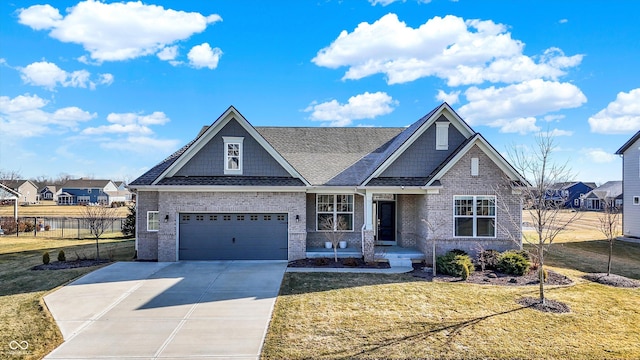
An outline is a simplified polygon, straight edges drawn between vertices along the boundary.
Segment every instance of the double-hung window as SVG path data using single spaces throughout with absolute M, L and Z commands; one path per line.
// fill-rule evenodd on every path
M 459 237 L 496 237 L 496 196 L 454 196 L 454 236 Z
M 157 211 L 148 211 L 147 214 L 147 231 L 158 231 L 159 229 L 159 212 Z
M 344 195 L 322 194 L 318 194 L 316 200 L 317 219 L 316 230 L 319 231 L 329 231 L 333 230 L 346 231 L 353 231 L 353 218 L 354 212 L 353 195 Z
M 243 137 L 223 137 L 224 145 L 224 174 L 233 175 L 241 175 L 243 170 Z

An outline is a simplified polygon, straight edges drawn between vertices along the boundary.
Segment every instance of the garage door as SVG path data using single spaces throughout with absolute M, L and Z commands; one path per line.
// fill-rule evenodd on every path
M 179 260 L 288 260 L 288 235 L 287 214 L 240 213 L 236 214 L 220 213 L 182 213 L 179 217 Z

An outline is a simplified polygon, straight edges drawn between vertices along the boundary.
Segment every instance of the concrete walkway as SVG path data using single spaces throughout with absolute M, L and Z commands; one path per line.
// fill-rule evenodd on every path
M 114 264 L 91 273 L 43 298 L 62 332 L 65 342 L 48 355 L 45 359 L 94 359 L 98 358 L 121 359 L 181 359 L 186 358 L 209 359 L 231 358 L 238 359 L 258 359 L 275 302 L 287 264 L 286 261 L 206 261 L 198 262 L 157 263 L 125 262 Z

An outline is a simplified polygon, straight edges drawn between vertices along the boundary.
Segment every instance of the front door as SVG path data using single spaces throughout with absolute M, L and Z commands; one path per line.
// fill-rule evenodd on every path
M 395 201 L 378 201 L 376 204 L 377 222 L 376 243 L 383 245 L 395 245 L 396 241 L 396 226 Z

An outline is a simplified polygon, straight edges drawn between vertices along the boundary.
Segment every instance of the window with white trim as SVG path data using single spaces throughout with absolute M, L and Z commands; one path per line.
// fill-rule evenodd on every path
M 436 150 L 448 150 L 448 130 L 450 123 L 448 122 L 436 122 Z
M 634 196 L 633 199 L 633 205 L 640 205 L 640 196 Z
M 454 237 L 496 237 L 496 197 L 484 195 L 482 196 L 467 196 L 454 196 Z
M 243 142 L 244 138 L 240 137 L 223 137 L 224 147 L 224 174 L 231 175 L 241 175 L 243 171 Z
M 574 199 L 574 205 L 575 207 L 579 207 L 580 205 L 580 199 L 576 199 L 578 198 Z
M 353 222 L 354 210 L 353 195 L 333 194 L 317 194 L 316 201 L 316 212 L 317 214 L 316 231 L 329 231 L 333 230 L 346 231 L 353 231 Z M 331 224 L 334 229 L 327 229 L 327 224 Z
M 158 231 L 159 229 L 159 212 L 157 211 L 148 211 L 147 214 L 147 231 Z

